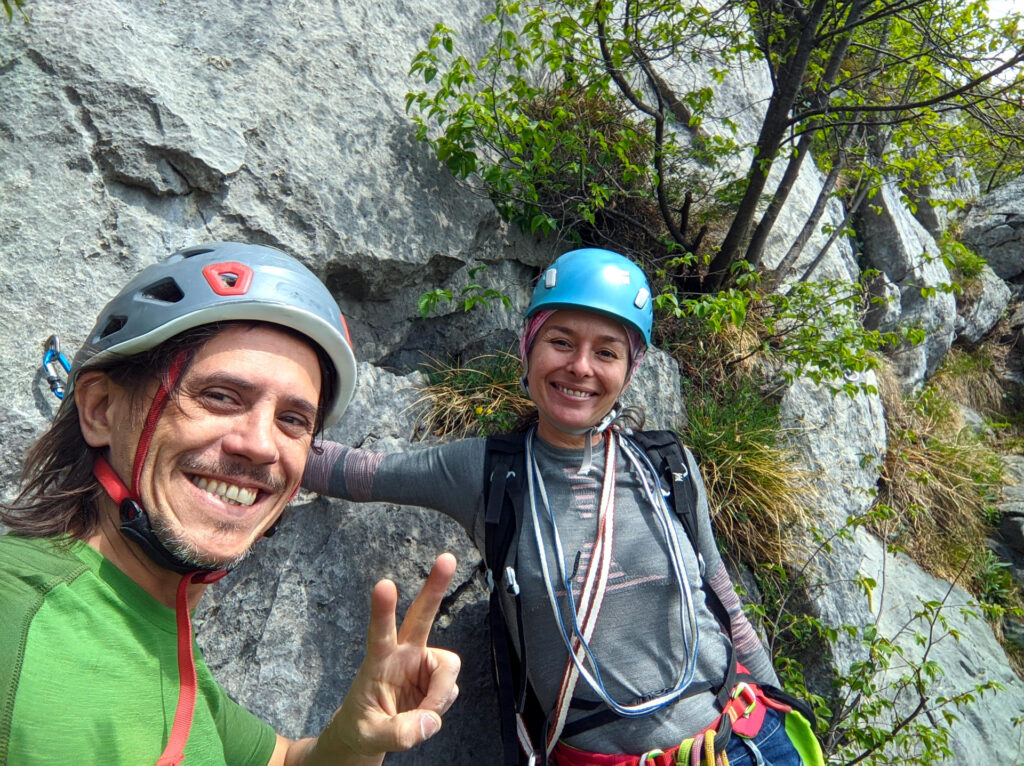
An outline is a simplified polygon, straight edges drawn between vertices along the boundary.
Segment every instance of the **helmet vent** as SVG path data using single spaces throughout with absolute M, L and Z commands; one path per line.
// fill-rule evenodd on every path
M 214 249 L 203 246 L 195 246 L 197 247 L 190 248 L 180 251 L 180 253 L 183 258 L 188 258 L 209 253 L 214 252 Z
M 176 303 L 184 298 L 184 294 L 174 279 L 168 277 L 157 282 L 142 290 L 142 297 L 152 300 L 164 303 Z
M 117 332 L 123 328 L 127 321 L 127 317 L 122 315 L 116 315 L 110 317 L 102 330 L 99 334 L 99 339 L 101 340 Z
M 238 296 L 245 295 L 248 291 L 253 279 L 254 273 L 251 267 L 242 263 L 230 261 L 205 265 L 202 272 L 211 289 L 219 296 Z

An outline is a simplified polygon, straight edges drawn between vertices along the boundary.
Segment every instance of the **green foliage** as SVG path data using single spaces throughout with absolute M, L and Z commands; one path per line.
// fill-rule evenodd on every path
M 622 5 L 599 0 L 499 0 L 484 21 L 494 40 L 476 61 L 457 54 L 452 30 L 439 24 L 410 69 L 426 87 L 406 96 L 419 133 L 459 178 L 478 178 L 504 216 L 536 234 L 553 234 L 589 244 L 613 242 L 652 263 L 688 253 L 686 268 L 674 276 L 685 289 L 714 292 L 742 260 L 759 269 L 765 242 L 810 150 L 824 169 L 837 171 L 822 190 L 822 201 L 837 188 L 852 212 L 888 177 L 897 178 L 912 201 L 935 187 L 950 186 L 972 165 L 992 182 L 1019 174 L 1024 167 L 1024 118 L 1018 102 L 1024 94 L 1024 39 L 1014 17 L 990 23 L 983 0 L 949 0 L 797 3 L 793 6 L 732 0 L 713 6 L 643 0 Z M 736 142 L 736 115 L 723 115 L 714 101 L 715 85 L 751 60 L 768 66 L 773 86 L 756 143 L 743 147 Z M 769 194 L 767 178 L 777 160 L 786 164 L 785 179 Z M 746 148 L 751 162 L 744 173 L 734 162 Z M 689 68 L 701 70 L 707 77 L 674 76 Z M 711 272 L 701 281 L 695 272 Z
M 952 237 L 944 236 L 940 241 L 940 245 L 943 261 L 946 266 L 954 277 L 966 280 L 974 280 L 980 276 L 986 263 L 984 259 L 979 256 L 973 251 Z
M 457 299 L 451 290 L 443 288 L 437 288 L 423 293 L 418 300 L 418 308 L 422 317 L 426 318 L 435 311 L 441 302 L 450 303 L 455 303 L 465 311 L 478 307 L 490 308 L 493 301 L 498 301 L 506 307 L 511 305 L 508 296 L 497 290 L 472 281 L 462 288 Z M 478 273 L 486 269 L 486 265 L 481 264 L 470 268 L 468 272 L 471 280 L 475 279 Z
M 709 184 L 703 175 L 681 168 L 682 149 L 668 141 L 636 112 L 628 96 L 615 86 L 615 78 L 601 62 L 606 55 L 610 66 L 624 66 L 631 54 L 625 39 L 605 39 L 604 53 L 596 31 L 608 24 L 611 10 L 602 3 L 566 2 L 549 5 L 499 1 L 484 23 L 494 30 L 494 40 L 477 62 L 454 54 L 454 33 L 442 23 L 436 26 L 425 49 L 415 56 L 410 70 L 431 89 L 407 94 L 406 105 L 418 127 L 418 138 L 429 142 L 439 157 L 458 178 L 478 177 L 503 216 L 533 234 L 563 236 L 575 242 L 627 241 L 641 251 L 688 250 L 693 241 L 673 241 L 665 227 L 657 223 L 656 188 L 670 207 L 680 208 L 687 193 Z M 680 4 L 662 4 L 658 17 L 644 23 L 645 31 L 664 45 L 695 44 L 709 30 L 729 30 L 703 8 L 687 8 Z M 680 108 L 691 111 L 683 130 L 696 130 L 711 104 L 711 88 L 703 87 L 678 95 Z M 711 164 L 736 152 L 735 144 L 726 138 L 710 137 L 701 146 L 702 157 Z
M 13 21 L 14 11 L 17 10 L 25 22 L 29 23 L 29 18 L 24 10 L 25 0 L 0 0 L 8 22 Z
M 1012 607 L 1021 605 L 1021 597 L 1010 572 L 1010 563 L 1001 559 L 988 548 L 983 548 L 976 552 L 976 559 L 973 563 L 979 586 L 978 596 L 982 605 L 992 607 Z
M 753 273 L 748 270 L 736 278 L 737 287 L 715 293 L 681 300 L 669 285 L 655 299 L 655 306 L 664 316 L 698 318 L 711 333 L 722 333 L 728 325 L 745 334 L 744 347 L 733 363 L 757 356 L 776 368 L 781 378 L 787 382 L 803 375 L 833 391 L 853 396 L 859 391 L 874 392 L 863 373 L 878 368 L 878 352 L 901 341 L 915 342 L 917 338 L 910 329 L 901 334 L 868 330 L 862 324 L 863 312 L 868 304 L 864 284 L 838 280 L 793 283 L 785 293 L 759 291 Z

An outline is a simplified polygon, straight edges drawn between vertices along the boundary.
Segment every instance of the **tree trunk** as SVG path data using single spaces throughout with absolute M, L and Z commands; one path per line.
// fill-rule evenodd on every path
M 738 259 L 740 251 L 748 237 L 775 157 L 790 126 L 790 116 L 817 40 L 818 27 L 828 4 L 827 0 L 816 0 L 801 22 L 791 24 L 789 34 L 799 34 L 798 42 L 792 55 L 781 69 L 761 129 L 747 176 L 747 187 L 736 214 L 719 250 L 709 266 L 708 285 L 709 291 L 717 290 L 728 276 L 731 267 Z

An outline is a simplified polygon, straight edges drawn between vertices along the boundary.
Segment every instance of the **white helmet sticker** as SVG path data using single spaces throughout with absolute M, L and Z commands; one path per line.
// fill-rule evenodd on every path
M 650 295 L 646 288 L 641 288 L 638 292 L 634 301 L 635 308 L 643 309 L 649 299 Z
M 554 288 L 556 286 L 557 278 L 557 269 L 553 268 L 549 268 L 545 273 L 545 288 L 550 289 Z

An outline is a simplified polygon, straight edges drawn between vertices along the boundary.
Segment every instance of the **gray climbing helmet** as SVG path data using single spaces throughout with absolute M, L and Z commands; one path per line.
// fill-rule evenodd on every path
M 254 321 L 280 325 L 304 335 L 321 348 L 331 360 L 337 382 L 334 399 L 326 404 L 324 427 L 330 426 L 340 418 L 353 394 L 356 377 L 356 363 L 345 321 L 327 287 L 309 270 L 293 258 L 271 247 L 227 242 L 218 242 L 188 247 L 143 270 L 106 305 L 86 341 L 74 358 L 68 382 L 69 391 L 82 371 L 121 358 L 140 354 L 187 330 L 210 323 L 230 321 Z

